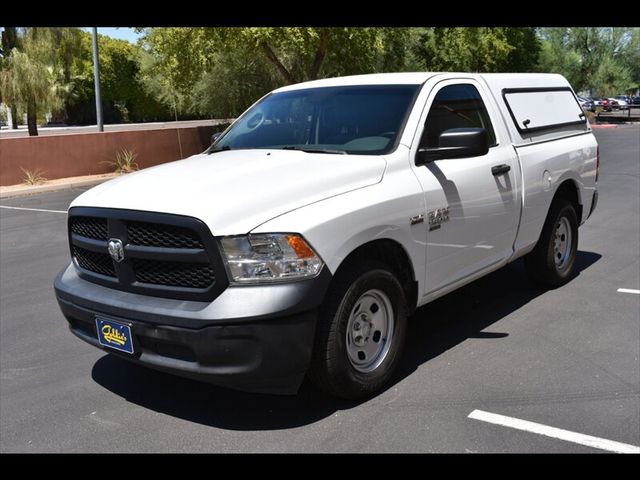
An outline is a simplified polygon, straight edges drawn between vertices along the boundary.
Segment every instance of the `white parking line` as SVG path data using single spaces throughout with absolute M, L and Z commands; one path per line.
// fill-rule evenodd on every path
M 20 207 L 4 206 L 0 205 L 0 208 L 15 210 L 35 211 L 39 212 L 58 213 L 62 213 L 66 215 L 67 211 L 54 210 L 42 209 L 32 208 Z
M 590 447 L 618 453 L 640 453 L 640 447 L 582 434 L 541 424 L 483 411 L 479 410 L 475 410 L 467 416 L 470 418 L 490 423 L 539 434 L 558 439 L 583 445 Z
M 636 294 L 640 294 L 640 290 L 631 289 L 619 288 L 617 291 L 617 292 L 624 293 Z

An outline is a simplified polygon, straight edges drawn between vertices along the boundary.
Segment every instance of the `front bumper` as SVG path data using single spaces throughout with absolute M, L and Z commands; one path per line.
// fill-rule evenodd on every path
M 54 285 L 57 300 L 72 332 L 84 341 L 128 360 L 170 373 L 241 390 L 266 393 L 287 394 L 296 393 L 305 375 L 311 356 L 318 308 L 332 278 L 326 267 L 315 279 L 277 285 L 229 287 L 211 303 L 160 298 L 119 291 L 88 282 L 78 276 L 72 264 L 56 277 Z M 101 346 L 97 339 L 95 320 L 96 315 L 106 316 L 130 325 L 133 338 L 134 356 Z

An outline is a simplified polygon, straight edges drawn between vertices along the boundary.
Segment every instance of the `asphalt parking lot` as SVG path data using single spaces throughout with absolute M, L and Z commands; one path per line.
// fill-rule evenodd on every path
M 565 286 L 552 291 L 539 291 L 529 283 L 519 261 L 419 310 L 411 321 L 407 348 L 400 369 L 391 386 L 379 396 L 358 404 L 329 399 L 305 384 L 298 396 L 282 397 L 240 393 L 152 371 L 111 356 L 80 341 L 70 333 L 55 300 L 51 282 L 69 259 L 64 211 L 81 190 L 58 192 L 0 201 L 0 452 L 357 452 L 594 453 L 614 450 L 618 442 L 631 449 L 640 447 L 640 295 L 617 289 L 640 290 L 640 125 L 621 125 L 616 128 L 595 131 L 601 151 L 600 196 L 597 211 L 579 231 L 578 276 Z M 517 419 L 536 423 L 539 433 L 518 429 Z M 580 434 L 598 438 L 577 443 Z

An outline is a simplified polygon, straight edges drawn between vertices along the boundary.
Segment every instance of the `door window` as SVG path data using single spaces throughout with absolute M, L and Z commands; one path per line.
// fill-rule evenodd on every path
M 487 130 L 490 145 L 496 145 L 496 138 L 487 110 L 477 89 L 472 84 L 456 84 L 443 87 L 437 94 L 431 106 L 425 124 L 425 128 L 420 143 L 420 148 L 438 148 L 440 134 L 449 129 L 458 128 L 483 128 Z

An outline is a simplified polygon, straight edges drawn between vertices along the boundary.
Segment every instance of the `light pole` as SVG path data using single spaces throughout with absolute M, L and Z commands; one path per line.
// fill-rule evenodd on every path
M 98 132 L 104 132 L 101 100 L 100 77 L 100 72 L 98 50 L 98 43 L 97 28 L 92 26 L 93 48 L 94 76 L 97 120 Z

